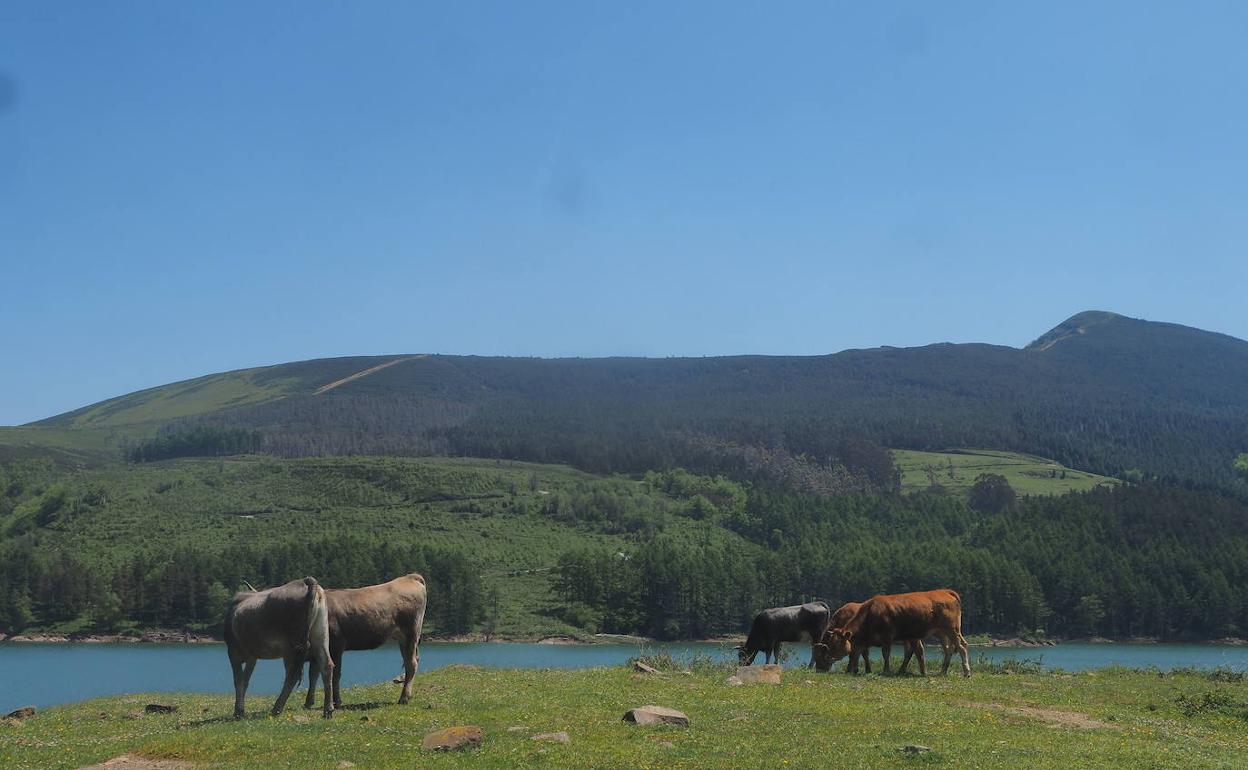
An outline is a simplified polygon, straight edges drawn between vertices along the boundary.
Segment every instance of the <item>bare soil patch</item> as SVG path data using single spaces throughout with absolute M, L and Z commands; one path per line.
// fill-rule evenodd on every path
M 124 754 L 97 764 L 83 767 L 78 770 L 191 770 L 196 766 L 189 762 L 173 759 L 151 759 L 131 754 Z
M 1011 705 L 995 703 L 965 702 L 957 705 L 994 711 L 1000 713 L 1030 718 L 1045 722 L 1049 727 L 1088 730 L 1105 728 L 1119 730 L 1119 726 L 1099 720 L 1085 713 L 1059 710 L 1040 707 Z

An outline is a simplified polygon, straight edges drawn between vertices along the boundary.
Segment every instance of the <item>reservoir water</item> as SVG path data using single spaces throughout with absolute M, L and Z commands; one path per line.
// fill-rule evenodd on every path
M 45 706 L 117 694 L 178 691 L 232 693 L 231 675 L 224 644 L 119 644 L 73 643 L 66 644 L 0 643 L 0 715 L 23 705 Z M 421 645 L 421 672 L 456 663 L 505 668 L 581 668 L 619 665 L 641 652 L 667 651 L 678 658 L 700 654 L 731 662 L 735 655 L 730 645 L 709 643 L 646 644 L 644 648 L 627 644 L 561 645 L 509 643 L 425 643 Z M 994 662 L 1010 658 L 1039 661 L 1043 668 L 1076 671 L 1114 666 L 1167 670 L 1175 667 L 1220 668 L 1248 671 L 1248 647 L 1205 644 L 1101 644 L 1071 643 L 1041 648 L 971 648 L 972 667 L 981 654 Z M 378 650 L 346 653 L 343 669 L 343 687 L 387 681 L 402 670 L 398 647 L 390 645 Z M 281 661 L 260 661 L 248 693 L 269 694 L 280 690 L 282 671 Z M 806 661 L 808 649 L 790 645 L 789 666 Z M 939 648 L 934 657 L 929 647 L 929 660 L 939 660 Z M 872 660 L 880 661 L 877 649 Z

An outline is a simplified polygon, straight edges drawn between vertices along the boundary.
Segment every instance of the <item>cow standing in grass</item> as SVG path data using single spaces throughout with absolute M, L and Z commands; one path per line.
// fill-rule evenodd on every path
M 235 692 L 234 717 L 243 718 L 245 694 L 258 659 L 283 659 L 286 674 L 282 689 L 270 712 L 274 716 L 280 715 L 291 692 L 298 683 L 305 660 L 315 660 L 322 670 L 327 694 L 323 708 L 323 716 L 330 719 L 332 712 L 328 691 L 333 664 L 330 658 L 326 594 L 314 578 L 308 577 L 266 590 L 241 592 L 233 597 L 227 610 L 224 625 L 224 636 L 233 673 Z
M 411 573 L 382 584 L 350 589 L 330 589 L 326 591 L 329 635 L 329 655 L 333 665 L 332 685 L 326 680 L 326 700 L 331 698 L 335 707 L 341 707 L 340 683 L 343 653 L 348 650 L 366 650 L 380 647 L 392 638 L 397 640 L 403 660 L 405 674 L 399 704 L 406 704 L 410 698 L 412 680 L 419 665 L 419 642 L 425 613 L 427 596 L 424 577 L 417 573 Z M 314 702 L 318 661 L 312 658 L 309 662 L 309 687 L 305 701 L 305 708 L 312 708 Z
M 766 663 L 778 662 L 782 642 L 796 642 L 807 640 L 812 644 L 811 664 L 814 665 L 813 645 L 819 641 L 827 628 L 831 615 L 828 605 L 823 600 L 799 605 L 766 609 L 755 617 L 745 643 L 737 648 L 740 664 L 744 666 L 751 665 L 760 651 L 764 653 Z
M 940 638 L 944 654 L 942 674 L 947 673 L 954 649 L 961 657 L 963 676 L 970 676 L 968 648 L 961 632 L 961 600 L 958 592 L 948 589 L 938 589 L 931 591 L 875 596 L 864 603 L 844 626 L 831 629 L 825 639 L 816 646 L 816 657 L 831 655 L 834 660 L 856 652 L 865 655 L 872 646 L 882 647 L 885 674 L 889 672 L 891 648 L 895 641 L 922 640 L 932 634 Z M 920 643 L 918 651 L 920 673 L 926 676 L 926 667 Z M 908 644 L 902 672 L 916 651 Z
M 831 650 L 833 639 L 833 630 L 847 625 L 864 603 L 858 602 L 848 602 L 834 612 L 829 622 L 828 629 L 813 650 L 814 663 L 817 670 L 821 672 L 830 671 L 832 666 L 839 658 L 833 657 Z M 861 650 L 851 650 L 849 662 L 846 669 L 848 673 L 857 673 L 859 656 L 862 659 L 866 673 L 872 673 L 868 648 Z M 924 654 L 922 640 L 906 640 L 907 649 L 906 658 L 901 670 L 904 671 L 912 654 L 917 654 L 921 660 Z

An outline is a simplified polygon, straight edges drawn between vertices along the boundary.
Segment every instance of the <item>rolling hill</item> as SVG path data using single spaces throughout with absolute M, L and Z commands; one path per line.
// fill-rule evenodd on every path
M 678 464 L 731 472 L 742 447 L 778 448 L 819 460 L 833 456 L 848 437 L 902 449 L 935 452 L 951 447 L 986 447 L 1050 457 L 1065 466 L 1104 475 L 1166 478 L 1248 492 L 1232 463 L 1248 445 L 1248 342 L 1216 333 L 1093 311 L 1073 316 L 1022 349 L 980 344 L 938 344 L 915 348 L 879 348 L 805 357 L 536 359 L 417 355 L 323 359 L 217 374 L 139 392 L 78 409 L 23 428 L 28 447 L 46 433 L 49 446 L 96 448 L 199 426 L 253 429 L 263 434 L 263 451 L 280 456 L 347 454 L 463 455 L 567 463 L 587 470 L 635 472 Z M 13 429 L 0 433 L 0 444 L 14 445 Z

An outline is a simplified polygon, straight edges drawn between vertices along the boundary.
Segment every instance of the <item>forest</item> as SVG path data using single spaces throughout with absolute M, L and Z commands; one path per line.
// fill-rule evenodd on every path
M 430 631 L 438 634 L 489 633 L 497 625 L 499 604 L 516 600 L 507 593 L 540 586 L 531 612 L 582 632 L 633 633 L 664 639 L 706 638 L 742 632 L 757 609 L 821 597 L 832 603 L 936 586 L 955 586 L 964 596 L 967 633 L 1208 639 L 1248 633 L 1248 506 L 1224 492 L 1142 482 L 1056 496 L 1016 496 L 1002 477 L 982 476 L 966 497 L 934 491 L 898 494 L 888 471 L 876 467 L 882 486 L 838 492 L 764 473 L 746 479 L 674 469 L 539 489 L 539 471 L 517 470 L 499 493 L 478 494 L 495 509 L 460 503 L 448 487 L 448 522 L 469 534 L 486 522 L 506 530 L 534 518 L 567 535 L 542 535 L 553 547 L 545 584 L 488 577 L 499 565 L 491 551 L 451 544 L 412 548 L 395 539 L 421 518 L 424 507 L 398 486 L 415 471 L 363 460 L 331 462 L 352 478 L 366 477 L 395 492 L 394 521 L 306 537 L 277 528 L 269 538 L 244 545 L 224 538 L 169 534 L 176 546 L 137 548 L 123 557 L 106 558 L 103 551 L 55 546 L 54 534 L 79 532 L 94 515 L 73 510 L 94 504 L 101 521 L 110 504 L 94 498 L 123 493 L 88 484 L 80 490 L 50 476 L 24 486 L 11 479 L 5 492 L 10 523 L 28 521 L 15 514 L 58 506 L 42 525 L 10 534 L 0 549 L 0 628 L 9 633 L 85 618 L 80 627 L 100 631 L 121 627 L 213 628 L 241 578 L 267 586 L 312 573 L 328 585 L 362 585 L 418 569 L 431 581 Z M 855 445 L 857 474 L 888 455 Z M 255 476 L 270 480 L 290 462 L 266 460 Z M 327 479 L 327 471 L 295 465 L 295 476 Z M 422 490 L 444 481 L 410 481 Z M 306 521 L 333 514 L 332 505 Z

